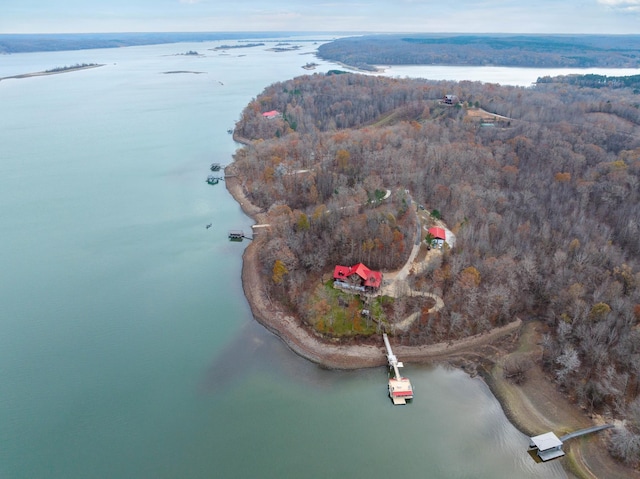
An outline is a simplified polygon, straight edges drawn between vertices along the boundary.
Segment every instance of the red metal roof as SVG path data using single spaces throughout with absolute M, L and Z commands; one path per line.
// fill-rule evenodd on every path
M 363 281 L 363 285 L 368 287 L 379 288 L 382 282 L 382 273 L 377 271 L 373 271 L 361 263 L 359 263 L 350 267 L 338 265 L 334 267 L 334 273 L 333 277 L 338 280 L 345 279 L 354 274 L 357 274 Z
M 410 390 L 406 391 L 393 391 L 392 395 L 394 396 L 398 396 L 402 397 L 407 396 L 412 396 L 413 394 L 414 393 Z
M 443 228 L 437 227 L 433 227 L 428 230 L 429 234 L 430 234 L 436 239 L 446 240 L 446 236 L 445 231 Z
M 343 266 L 337 265 L 334 269 L 334 276 L 333 274 L 334 279 L 344 279 L 348 277 L 350 273 L 349 272 L 351 268 L 347 266 Z

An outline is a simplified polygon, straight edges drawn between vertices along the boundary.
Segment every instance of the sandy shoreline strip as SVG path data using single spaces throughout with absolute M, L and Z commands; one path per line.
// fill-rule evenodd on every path
M 44 71 L 22 74 L 4 77 L 0 77 L 0 81 L 10 79 L 21 79 L 41 76 L 45 76 L 54 75 L 77 71 L 89 69 L 96 68 L 104 66 L 104 64 L 96 64 L 94 65 L 88 65 L 57 70 L 55 71 Z

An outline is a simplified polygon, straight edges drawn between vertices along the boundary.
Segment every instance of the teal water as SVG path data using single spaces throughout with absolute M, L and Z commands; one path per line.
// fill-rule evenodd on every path
M 236 146 L 228 133 L 245 105 L 268 84 L 306 73 L 300 67 L 311 60 L 320 63 L 319 72 L 336 67 L 304 54 L 317 48 L 309 41 L 297 52 L 273 53 L 262 47 L 220 53 L 208 50 L 216 43 L 164 45 L 116 49 L 0 56 L 0 77 L 80 63 L 105 63 L 101 68 L 52 76 L 0 81 L 0 428 L 0 478 L 303 478 L 416 476 L 434 478 L 566 478 L 559 463 L 534 464 L 526 452 L 528 439 L 511 426 L 485 384 L 456 370 L 408 365 L 405 370 L 416 388 L 416 400 L 408 407 L 394 408 L 386 396 L 386 370 L 327 371 L 298 357 L 253 320 L 239 281 L 244 244 L 227 242 L 228 229 L 250 229 L 251 222 L 222 186 L 205 184 L 210 162 L 229 163 Z M 198 58 L 175 55 L 190 50 L 207 54 Z M 203 74 L 163 74 L 175 70 L 199 71 Z

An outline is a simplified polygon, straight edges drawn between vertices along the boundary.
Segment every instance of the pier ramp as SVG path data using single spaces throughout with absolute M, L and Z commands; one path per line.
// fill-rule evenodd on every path
M 403 367 L 403 363 L 398 361 L 396 356 L 393 353 L 387 334 L 383 332 L 383 338 L 387 352 L 387 358 L 389 367 L 392 372 L 392 376 L 389 380 L 388 385 L 389 395 L 394 405 L 405 405 L 407 401 L 413 399 L 413 391 L 411 383 L 409 379 L 401 376 L 399 368 Z

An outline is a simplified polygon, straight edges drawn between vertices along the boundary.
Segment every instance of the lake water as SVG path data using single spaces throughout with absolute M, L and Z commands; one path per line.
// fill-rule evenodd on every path
M 239 281 L 244 244 L 227 241 L 228 229 L 250 229 L 251 223 L 223 187 L 205 184 L 210 162 L 228 163 L 236 146 L 228 133 L 245 105 L 270 83 L 306 73 L 300 66 L 315 60 L 319 73 L 337 66 L 309 57 L 318 45 L 306 41 L 297 52 L 275 53 L 262 46 L 216 53 L 214 42 L 0 56 L 0 77 L 82 63 L 105 63 L 104 67 L 59 75 L 0 81 L 0 370 L 0 478 L 380 478 L 399 477 L 460 478 L 565 478 L 559 463 L 535 464 L 527 453 L 528 439 L 508 422 L 485 384 L 456 370 L 407 364 L 405 371 L 415 385 L 416 397 L 410 406 L 393 408 L 386 394 L 385 368 L 346 372 L 325 370 L 297 356 L 253 320 Z M 201 57 L 176 55 L 190 50 L 206 54 Z M 523 72 L 510 70 L 511 81 Z M 164 73 L 169 71 L 195 71 L 204 73 Z

